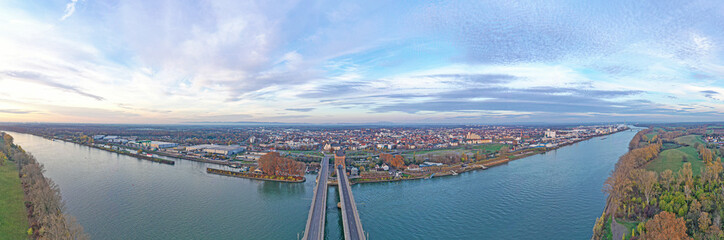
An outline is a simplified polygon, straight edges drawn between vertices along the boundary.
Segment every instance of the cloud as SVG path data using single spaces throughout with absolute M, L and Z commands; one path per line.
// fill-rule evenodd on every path
M 663 51 L 682 59 L 694 58 L 705 56 L 713 47 L 713 40 L 701 35 L 697 31 L 712 31 L 709 24 L 722 20 L 722 15 L 712 10 L 720 8 L 715 1 L 697 1 L 684 5 L 675 1 L 588 1 L 576 4 L 566 1 L 530 1 L 523 3 L 495 1 L 437 1 L 426 6 L 419 15 L 420 27 L 433 34 L 443 37 L 463 50 L 463 55 L 457 60 L 467 62 L 486 63 L 547 62 L 574 59 L 598 59 L 630 49 L 632 45 L 639 44 Z M 665 46 L 667 50 L 662 50 L 658 46 Z
M 125 104 L 117 104 L 117 106 L 124 109 L 133 110 L 138 110 L 147 112 L 158 113 L 163 113 L 165 114 L 170 113 L 173 111 L 167 110 L 160 110 L 147 108 L 143 108 L 133 107 L 129 105 Z
M 8 109 L 0 109 L 0 113 L 18 114 L 26 114 L 35 113 L 35 111 L 26 110 Z
M 702 90 L 704 91 L 700 91 L 700 93 L 703 93 L 706 98 L 714 99 L 715 100 L 719 100 L 715 96 L 719 95 L 719 92 L 711 90 Z
M 345 82 L 343 83 L 336 83 L 323 85 L 315 87 L 313 90 L 310 90 L 297 94 L 297 97 L 306 98 L 335 98 L 338 96 L 354 94 L 363 89 L 368 84 L 364 82 Z
M 453 80 L 460 81 L 468 83 L 493 84 L 509 83 L 513 80 L 517 79 L 517 77 L 512 75 L 502 74 L 437 74 L 433 75 L 429 75 L 419 76 L 425 78 L 433 78 L 443 80 Z
M 420 102 L 409 102 L 385 105 L 374 108 L 375 112 L 392 112 L 396 111 L 408 113 L 416 113 L 425 111 L 438 112 L 492 111 L 542 112 L 563 113 L 581 113 L 592 112 L 609 113 L 632 112 L 636 111 L 655 112 L 661 110 L 657 107 L 647 111 L 645 107 L 653 107 L 648 101 L 633 100 L 627 101 L 609 101 L 608 99 L 630 96 L 643 93 L 639 91 L 619 90 L 596 90 L 547 87 L 543 88 L 518 89 L 499 87 L 480 88 L 451 91 L 430 95 L 433 99 Z
M 1 73 L 9 77 L 48 86 L 77 94 L 95 99 L 99 101 L 103 101 L 104 99 L 103 97 L 88 93 L 79 89 L 76 87 L 60 83 L 49 79 L 48 77 L 38 73 L 25 71 L 7 71 Z
M 72 15 L 75 11 L 75 6 L 78 0 L 71 0 L 68 4 L 67 2 L 66 8 L 64 12 L 64 14 L 60 19 L 60 21 L 62 21 L 66 19 Z
M 127 0 L 111 4 L 101 1 L 62 0 L 65 10 L 60 22 L 44 13 L 57 14 L 61 6 L 50 4 L 25 4 L 0 2 L 0 34 L 0 77 L 13 82 L 0 88 L 0 94 L 22 102 L 39 103 L 51 102 L 60 107 L 78 107 L 78 115 L 96 121 L 97 109 L 109 109 L 108 119 L 129 111 L 139 116 L 123 115 L 125 119 L 153 119 L 160 123 L 179 120 L 262 121 L 289 113 L 308 121 L 343 121 L 337 119 L 365 119 L 371 121 L 398 121 L 461 119 L 521 118 L 568 119 L 572 116 L 596 119 L 619 114 L 679 115 L 710 111 L 724 112 L 724 104 L 716 99 L 724 89 L 718 76 L 724 76 L 724 66 L 720 57 L 724 39 L 719 23 L 724 21 L 718 1 L 695 0 L 687 4 L 671 1 L 589 1 L 573 4 L 569 1 L 524 2 L 498 0 L 484 1 L 367 1 L 363 3 L 322 0 L 314 4 L 298 1 L 281 3 L 274 1 L 155 1 Z M 0 108 L 25 110 L 25 105 L 9 104 Z M 55 105 L 36 109 L 52 116 Z M 682 108 L 680 104 L 693 102 L 699 105 Z M 57 90 L 72 93 L 59 95 Z
M 288 108 L 285 110 L 300 112 L 309 112 L 315 109 L 316 108 Z

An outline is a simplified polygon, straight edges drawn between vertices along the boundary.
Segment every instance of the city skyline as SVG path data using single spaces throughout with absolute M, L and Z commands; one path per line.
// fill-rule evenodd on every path
M 444 2 L 321 2 L 223 1 L 203 2 L 91 1 L 66 0 L 45 2 L 7 1 L 0 3 L 0 50 L 0 121 L 25 122 L 148 123 L 238 122 L 335 123 L 421 123 L 486 124 L 538 122 L 560 123 L 622 121 L 715 121 L 724 115 L 722 44 L 724 35 L 718 24 L 724 21 L 724 7 L 714 1 L 677 1 L 602 2 L 555 1 L 544 3 L 498 1 Z

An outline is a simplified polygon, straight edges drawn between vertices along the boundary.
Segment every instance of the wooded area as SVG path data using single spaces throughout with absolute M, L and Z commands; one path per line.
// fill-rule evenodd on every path
M 43 176 L 43 166 L 37 162 L 35 158 L 30 154 L 24 151 L 21 147 L 14 144 L 13 139 L 10 135 L 4 133 L 0 133 L 0 151 L 10 160 L 15 162 L 20 168 L 20 178 L 22 183 L 25 196 L 25 205 L 27 209 L 31 230 L 27 231 L 32 239 L 59 239 L 63 240 L 68 239 L 88 239 L 89 237 L 83 232 L 83 228 L 75 222 L 74 218 L 63 213 L 65 207 L 61 197 L 59 187 L 50 179 Z
M 304 176 L 305 169 L 305 165 L 301 162 L 296 161 L 289 158 L 283 157 L 277 152 L 271 152 L 262 156 L 258 161 L 258 165 L 264 173 L 268 175 L 283 176 Z
M 702 144 L 697 144 L 699 156 L 705 165 L 698 177 L 693 171 L 691 161 L 701 161 L 697 159 L 683 159 L 683 166 L 676 172 L 668 169 L 661 172 L 647 171 L 644 167 L 660 153 L 664 141 L 673 143 L 675 138 L 686 134 L 681 129 L 671 132 L 661 129 L 657 132 L 650 128 L 639 132 L 634 136 L 629 145 L 630 151 L 621 157 L 609 177 L 605 182 L 604 190 L 608 195 L 606 212 L 598 219 L 594 228 L 593 239 L 605 239 L 607 235 L 605 231 L 612 220 L 638 223 L 638 227 L 633 228 L 626 239 L 693 239 L 724 239 L 722 228 L 722 215 L 724 215 L 724 197 L 722 193 L 724 186 L 721 181 L 723 170 L 721 158 L 716 156 L 717 152 Z

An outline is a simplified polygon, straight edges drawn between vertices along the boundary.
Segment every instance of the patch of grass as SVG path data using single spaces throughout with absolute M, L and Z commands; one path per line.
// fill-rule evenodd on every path
M 612 240 L 613 236 L 611 226 L 611 222 L 612 218 L 611 216 L 607 216 L 607 218 L 604 224 L 604 235 L 602 239 L 607 240 Z
M 676 143 L 683 145 L 694 146 L 695 143 L 704 143 L 700 135 L 688 135 L 684 136 L 678 137 L 674 139 Z
M 662 149 L 665 150 L 671 149 L 675 149 L 683 146 L 678 144 L 672 143 L 665 142 L 667 143 L 663 143 Z
M 418 155 L 423 154 L 431 153 L 433 154 L 450 152 L 465 153 L 473 153 L 479 151 L 483 153 L 488 152 L 496 152 L 500 150 L 506 144 L 481 144 L 479 145 L 475 145 L 463 147 L 450 148 L 446 149 L 438 149 L 426 150 L 414 151 L 414 153 Z M 411 152 L 410 152 L 406 154 L 411 154 Z
M 703 161 L 699 159 L 697 150 L 692 147 L 680 147 L 680 148 L 665 150 L 660 153 L 658 157 L 653 160 L 646 165 L 646 169 L 655 171 L 660 173 L 667 169 L 677 172 L 684 164 L 683 160 L 683 156 L 686 156 L 688 162 L 692 163 L 692 170 L 694 175 L 697 176 L 699 175 L 701 170 L 705 165 Z
M 28 239 L 27 231 L 29 227 L 27 215 L 23 200 L 24 196 L 16 166 L 13 162 L 5 161 L 4 165 L 0 167 L 0 238 L 7 239 Z
M 645 135 L 647 138 L 648 139 L 650 140 L 651 139 L 655 136 L 659 134 L 656 133 L 650 133 Z
M 627 239 L 631 237 L 632 228 L 633 229 L 635 229 L 639 223 L 640 222 L 629 222 L 622 220 L 617 220 L 618 223 L 625 227 L 626 227 L 627 230 L 624 235 L 625 235 Z
M 476 145 L 472 147 L 474 151 L 480 150 L 484 152 L 496 152 L 500 150 L 503 146 L 507 146 L 504 144 L 484 144 L 482 145 Z

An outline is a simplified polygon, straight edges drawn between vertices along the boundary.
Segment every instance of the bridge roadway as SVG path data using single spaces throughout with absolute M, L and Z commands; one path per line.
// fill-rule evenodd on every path
M 327 196 L 327 188 L 328 184 L 327 181 L 329 173 L 329 156 L 324 156 L 320 164 L 320 170 L 317 178 L 317 182 L 313 193 L 313 197 L 304 234 L 303 239 L 308 240 L 320 240 L 324 239 L 325 220 Z
M 365 240 L 364 232 L 361 223 L 348 179 L 345 171 L 344 166 L 340 165 L 336 167 L 338 179 L 338 187 L 341 204 L 344 233 L 345 240 Z

